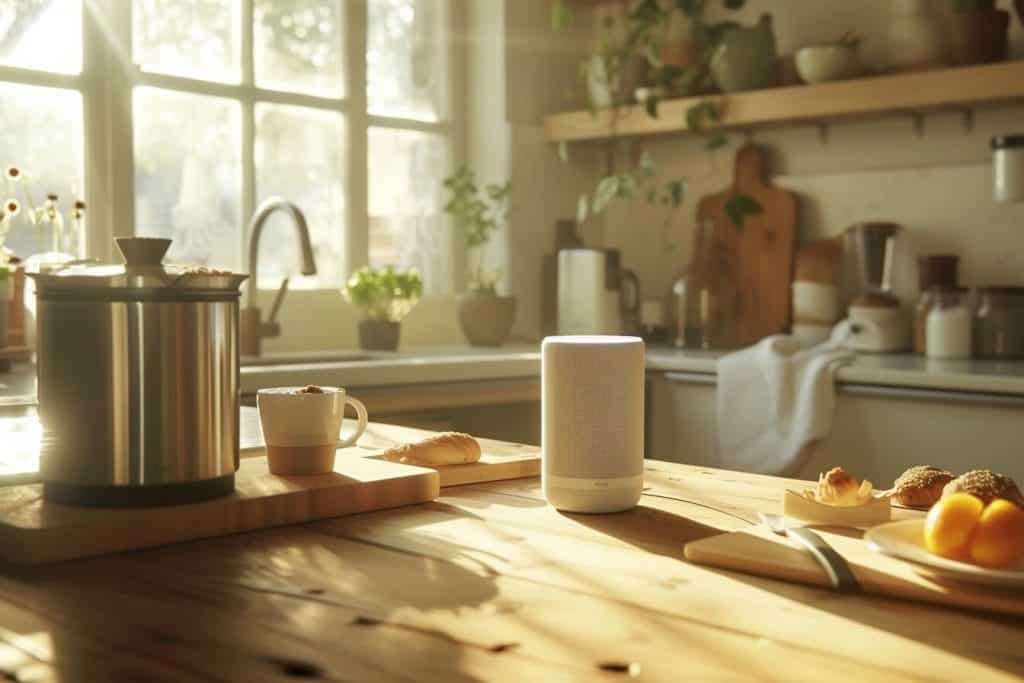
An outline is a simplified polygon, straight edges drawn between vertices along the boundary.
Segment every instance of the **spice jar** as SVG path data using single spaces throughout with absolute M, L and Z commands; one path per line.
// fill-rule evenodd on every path
M 972 321 L 965 290 L 939 290 L 934 292 L 935 296 L 934 303 L 927 315 L 926 326 L 925 353 L 928 358 L 941 359 L 969 359 L 972 354 Z
M 981 287 L 979 291 L 979 305 L 974 318 L 974 347 L 976 355 L 981 358 L 1006 359 L 1024 357 L 1024 287 Z
M 1011 202 L 1024 200 L 1024 134 L 994 136 L 991 140 L 991 146 L 993 150 L 993 177 L 994 181 L 993 194 L 995 201 L 1002 202 Z

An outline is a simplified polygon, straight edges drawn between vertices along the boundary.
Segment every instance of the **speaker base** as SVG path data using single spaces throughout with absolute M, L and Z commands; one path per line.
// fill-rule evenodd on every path
M 643 475 L 608 479 L 579 478 L 548 475 L 543 475 L 542 480 L 543 491 L 548 503 L 560 511 L 579 513 L 612 513 L 625 511 L 636 506 L 642 494 L 643 484 Z

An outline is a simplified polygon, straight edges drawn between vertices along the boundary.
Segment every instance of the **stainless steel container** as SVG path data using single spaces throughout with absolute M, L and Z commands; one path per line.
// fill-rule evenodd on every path
M 201 268 L 160 264 L 171 240 L 144 238 L 118 239 L 125 265 L 74 265 L 54 273 L 36 274 L 39 414 L 44 431 L 40 462 L 45 498 L 65 503 L 93 505 L 156 505 L 203 500 L 232 492 L 239 458 L 239 360 L 238 343 L 239 287 L 247 276 Z

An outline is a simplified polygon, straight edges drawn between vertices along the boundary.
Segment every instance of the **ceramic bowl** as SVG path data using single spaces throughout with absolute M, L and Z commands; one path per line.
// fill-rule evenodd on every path
M 861 73 L 861 66 L 856 45 L 840 44 L 809 45 L 796 51 L 795 56 L 796 71 L 803 81 L 810 84 L 853 78 Z

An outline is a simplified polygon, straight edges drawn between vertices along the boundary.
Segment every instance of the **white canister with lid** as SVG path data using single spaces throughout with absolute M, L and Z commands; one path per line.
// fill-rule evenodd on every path
M 931 310 L 928 314 L 926 322 L 926 346 L 925 353 L 928 358 L 954 360 L 971 358 L 972 352 L 972 315 L 967 303 L 967 298 L 964 293 L 953 290 L 939 293 Z
M 993 152 L 993 195 L 996 202 L 1012 202 L 1024 200 L 1024 133 L 1018 134 L 996 136 L 991 139 L 991 145 Z

